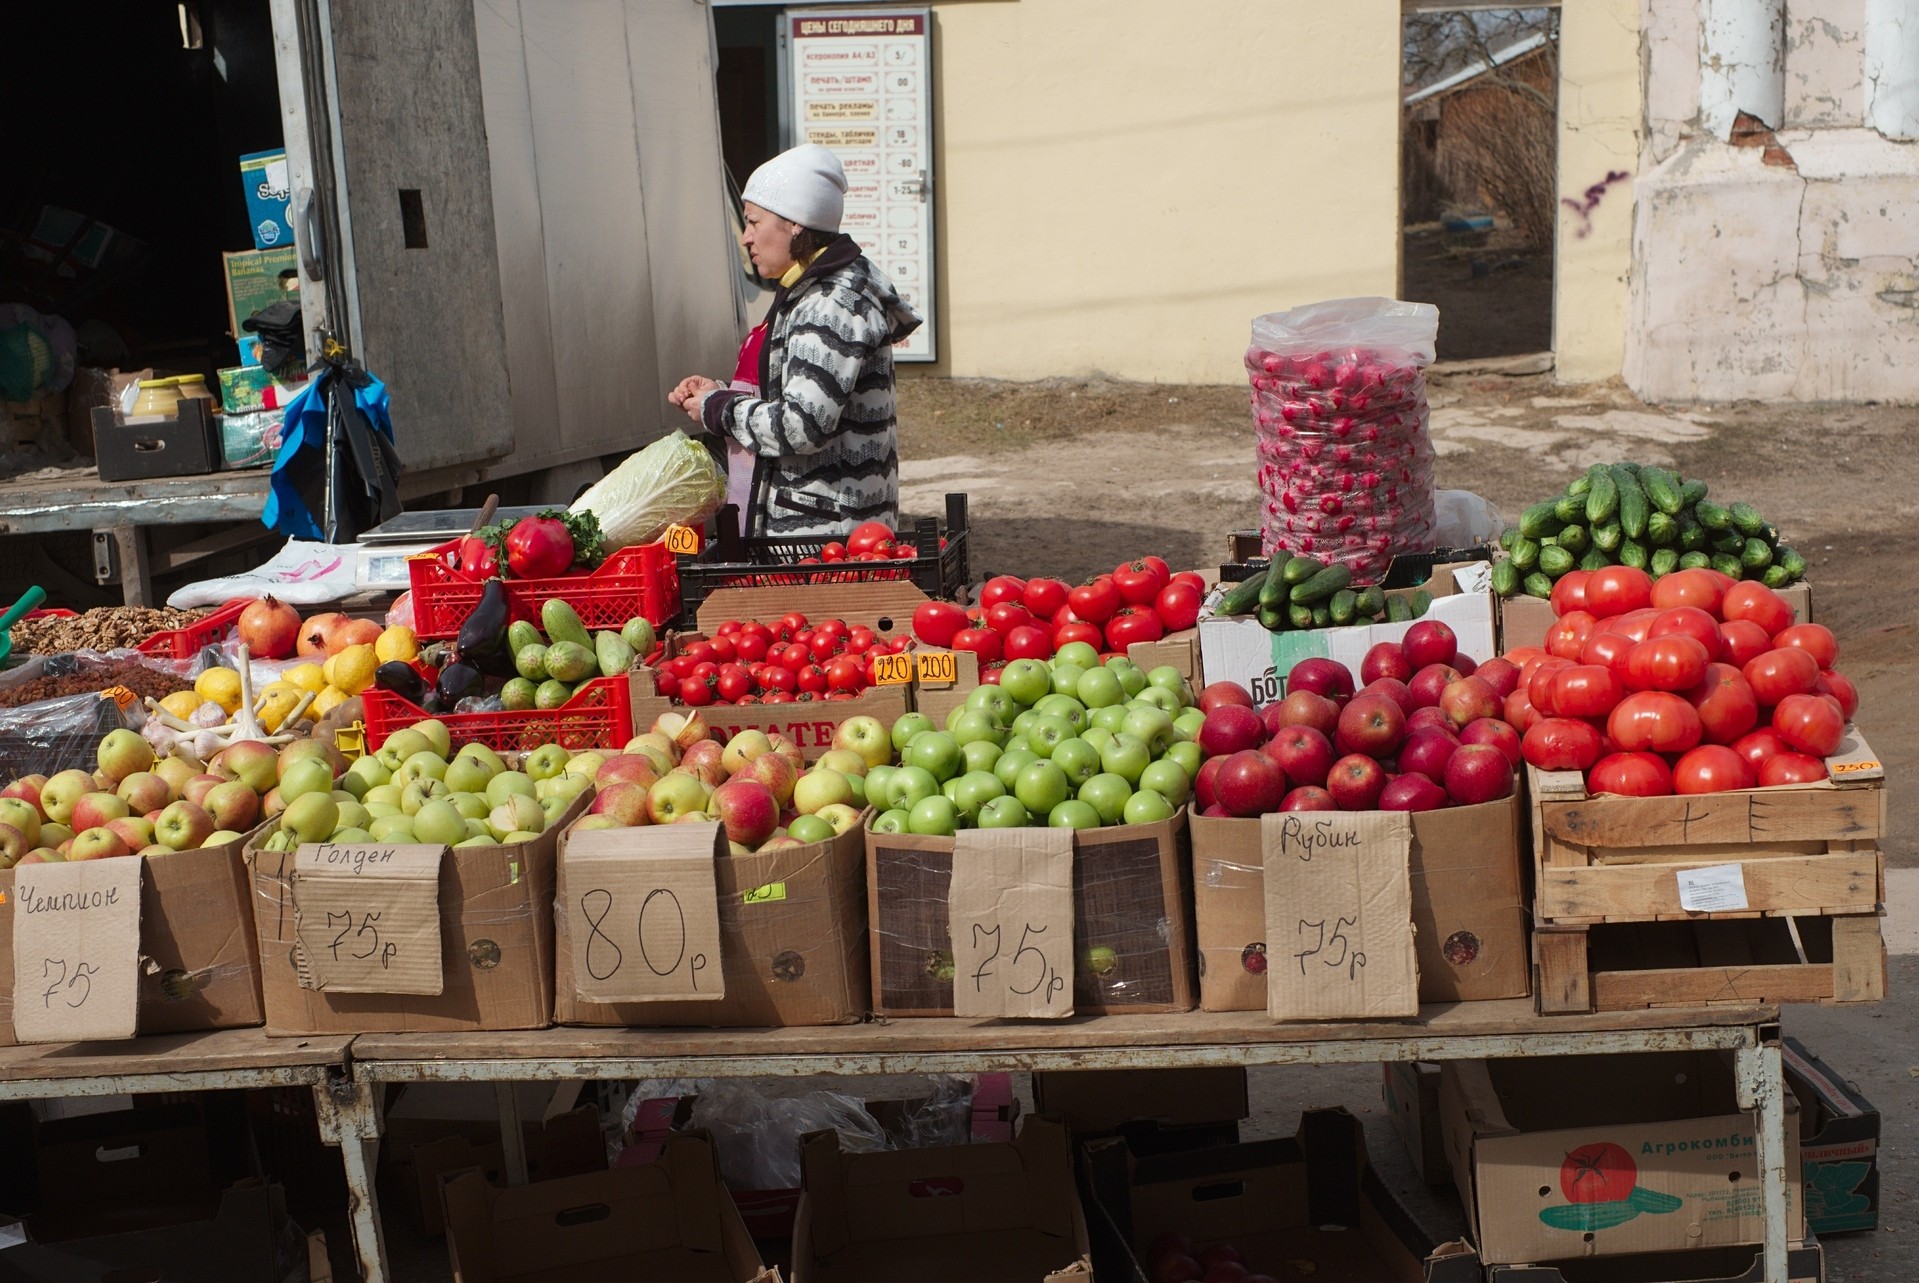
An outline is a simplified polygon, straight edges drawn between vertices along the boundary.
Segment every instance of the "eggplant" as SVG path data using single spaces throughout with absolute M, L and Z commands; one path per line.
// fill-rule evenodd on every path
M 454 644 L 455 655 L 461 660 L 477 661 L 495 656 L 504 650 L 510 607 L 507 590 L 503 581 L 496 578 L 487 581 L 483 588 L 481 599 L 461 626 Z
M 408 662 L 396 660 L 381 664 L 374 676 L 374 683 L 377 688 L 395 693 L 417 705 L 421 703 L 427 691 L 426 683 L 419 672 Z
M 462 658 L 446 666 L 440 672 L 437 685 L 437 693 L 443 707 L 451 707 L 466 695 L 478 692 L 482 681 L 482 676 L 478 666 Z

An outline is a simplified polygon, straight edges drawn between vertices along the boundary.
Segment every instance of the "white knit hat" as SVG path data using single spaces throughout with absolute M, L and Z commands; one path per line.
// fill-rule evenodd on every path
M 808 142 L 780 154 L 758 167 L 750 177 L 741 198 L 805 228 L 836 233 L 840 227 L 847 181 L 840 160 L 826 147 Z

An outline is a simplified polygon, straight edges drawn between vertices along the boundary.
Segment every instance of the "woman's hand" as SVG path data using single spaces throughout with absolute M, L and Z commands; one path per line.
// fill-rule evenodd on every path
M 721 386 L 717 381 L 703 376 L 690 376 L 682 380 L 668 395 L 669 402 L 676 407 L 685 409 L 698 422 L 698 406 L 706 394 L 717 389 Z

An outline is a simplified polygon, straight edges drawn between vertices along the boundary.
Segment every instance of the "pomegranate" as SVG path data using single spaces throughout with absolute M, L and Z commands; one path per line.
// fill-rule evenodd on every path
M 237 622 L 238 637 L 253 656 L 266 659 L 285 659 L 294 656 L 300 632 L 300 618 L 295 608 L 268 595 L 252 602 L 242 612 Z
M 339 648 L 333 645 L 335 632 L 349 620 L 344 614 L 337 612 L 326 612 L 308 618 L 300 627 L 296 653 L 302 658 L 322 661 Z
M 328 641 L 328 654 L 335 654 L 349 646 L 363 644 L 370 645 L 377 641 L 382 629 L 379 624 L 367 619 L 349 618 L 337 627 Z

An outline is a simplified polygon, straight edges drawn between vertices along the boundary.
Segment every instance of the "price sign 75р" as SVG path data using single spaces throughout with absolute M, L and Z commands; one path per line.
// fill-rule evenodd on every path
M 302 987 L 328 992 L 436 995 L 444 988 L 438 896 L 439 867 L 446 848 L 430 845 L 317 844 L 298 847 L 292 862 L 291 893 Z
M 1072 887 L 1073 853 L 1071 831 L 1055 829 L 965 830 L 955 838 L 948 924 L 955 957 L 954 1010 L 959 1016 L 1062 1018 L 1073 1014 L 1074 918 Z

